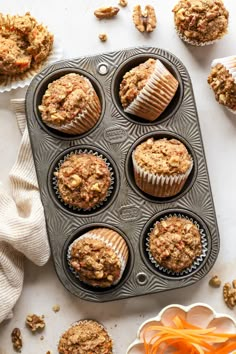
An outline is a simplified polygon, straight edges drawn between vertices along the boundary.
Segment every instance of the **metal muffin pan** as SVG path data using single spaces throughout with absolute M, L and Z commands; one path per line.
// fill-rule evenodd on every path
M 26 115 L 42 202 L 44 207 L 49 238 L 56 272 L 63 285 L 72 293 L 85 300 L 103 302 L 180 288 L 196 283 L 208 273 L 216 261 L 220 246 L 219 234 L 197 113 L 190 77 L 182 62 L 172 54 L 162 49 L 151 47 L 139 47 L 99 55 L 58 62 L 46 68 L 32 80 L 26 95 Z M 184 143 L 193 158 L 194 166 L 182 191 L 173 198 L 154 198 L 144 193 L 135 185 L 132 167 L 131 154 L 135 146 L 150 136 L 176 138 Z M 98 122 L 90 131 L 79 136 L 66 135 L 49 128 L 42 122 L 38 106 L 49 83 L 70 72 L 79 73 L 90 79 L 101 101 L 102 113 Z M 93 288 L 83 283 L 73 275 L 68 266 L 66 256 L 69 244 L 86 231 L 102 226 L 111 228 L 119 232 L 127 242 L 130 252 L 129 260 L 121 281 L 115 286 L 105 289 Z M 66 155 L 82 149 L 98 153 L 110 162 L 114 176 L 114 184 L 111 195 L 101 206 L 90 211 L 73 210 L 62 203 L 55 192 L 53 174 L 56 168 Z M 207 247 L 206 255 L 197 267 L 187 274 L 168 274 L 156 268 L 150 261 L 145 245 L 147 234 L 156 221 L 169 214 L 179 214 L 196 221 L 205 232 Z M 167 68 L 179 81 L 179 87 L 174 98 L 168 107 L 156 121 L 148 122 L 125 113 L 121 106 L 118 95 L 120 83 L 125 72 L 152 57 L 160 59 Z

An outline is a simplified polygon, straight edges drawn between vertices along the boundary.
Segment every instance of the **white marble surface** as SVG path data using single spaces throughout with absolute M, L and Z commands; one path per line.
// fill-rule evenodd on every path
M 108 4 L 116 5 L 117 1 L 91 0 L 44 1 L 34 0 L 8 0 L 1 3 L 1 11 L 5 13 L 22 13 L 29 10 L 39 19 L 48 24 L 50 28 L 61 40 L 65 58 L 76 57 L 88 54 L 94 54 L 133 46 L 144 45 L 156 46 L 171 51 L 181 59 L 188 69 L 192 79 L 208 164 L 209 171 L 221 237 L 221 249 L 218 260 L 209 275 L 198 283 L 187 288 L 154 295 L 101 304 L 88 303 L 69 294 L 59 282 L 53 268 L 51 260 L 44 268 L 38 268 L 29 262 L 25 263 L 25 279 L 23 293 L 14 310 L 14 318 L 0 326 L 0 353 L 13 354 L 10 338 L 10 331 L 17 326 L 22 329 L 24 340 L 24 348 L 22 352 L 26 354 L 44 354 L 49 350 L 57 353 L 56 346 L 60 334 L 73 322 L 82 318 L 95 318 L 106 325 L 115 341 L 117 354 L 124 354 L 129 343 L 134 339 L 137 328 L 143 320 L 155 315 L 164 305 L 178 303 L 186 305 L 196 302 L 205 302 L 214 307 L 216 311 L 228 313 L 234 316 L 234 311 L 229 310 L 223 302 L 221 290 L 208 287 L 209 276 L 216 273 L 225 281 L 229 281 L 236 277 L 234 272 L 236 257 L 235 245 L 236 225 L 235 221 L 236 187 L 235 179 L 236 171 L 235 157 L 236 145 L 236 117 L 226 111 L 216 103 L 206 81 L 212 59 L 235 54 L 236 28 L 233 24 L 233 16 L 236 16 L 236 2 L 232 0 L 225 0 L 225 4 L 230 11 L 231 19 L 229 35 L 213 46 L 197 48 L 188 47 L 178 38 L 174 30 L 171 9 L 177 0 L 158 0 L 140 1 L 140 3 L 149 3 L 155 5 L 158 19 L 158 27 L 152 35 L 143 35 L 134 28 L 131 19 L 133 5 L 137 4 L 137 0 L 129 0 L 129 7 L 121 9 L 117 18 L 109 21 L 98 21 L 92 14 L 96 7 Z M 10 99 L 24 96 L 24 90 L 0 94 L 0 153 L 1 159 L 0 180 L 8 188 L 8 173 L 15 160 L 20 141 L 20 137 L 15 119 L 10 107 Z M 24 326 L 24 320 L 29 311 L 45 315 L 47 324 L 44 334 L 44 340 L 40 340 L 40 335 L 31 335 Z M 109 38 L 105 44 L 98 41 L 98 33 L 105 31 Z M 51 308 L 56 303 L 60 304 L 62 310 L 56 315 Z

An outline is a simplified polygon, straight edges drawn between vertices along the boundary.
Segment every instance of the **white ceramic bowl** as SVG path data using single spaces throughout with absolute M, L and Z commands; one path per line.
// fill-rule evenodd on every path
M 126 354 L 144 354 L 143 335 L 144 330 L 147 326 L 154 325 L 170 326 L 173 318 L 176 316 L 183 318 L 188 322 L 192 324 L 203 328 L 216 327 L 215 332 L 227 333 L 231 333 L 236 334 L 236 322 L 231 316 L 215 312 L 210 306 L 202 303 L 197 303 L 192 305 L 188 306 L 177 305 L 177 304 L 167 306 L 156 316 L 144 322 L 140 327 L 137 333 L 137 336 L 134 342 L 127 348 Z M 173 351 L 168 351 L 168 354 L 172 352 Z

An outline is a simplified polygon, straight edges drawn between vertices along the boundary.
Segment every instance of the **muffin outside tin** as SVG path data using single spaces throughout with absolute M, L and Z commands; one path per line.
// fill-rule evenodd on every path
M 62 61 L 48 67 L 33 79 L 26 95 L 26 109 L 28 126 L 42 201 L 44 206 L 49 238 L 56 271 L 60 280 L 69 291 L 85 300 L 101 302 L 160 292 L 193 284 L 205 276 L 216 262 L 220 244 L 216 218 L 194 97 L 190 79 L 187 71 L 179 59 L 170 53 L 161 49 L 149 47 L 140 47 L 94 56 Z M 115 173 L 117 185 L 106 205 L 91 212 L 74 212 L 62 206 L 53 190 L 51 177 L 59 160 L 72 150 L 78 150 L 86 147 L 99 152 L 111 161 Z M 144 235 L 147 225 L 153 224 L 159 215 L 171 214 L 193 215 L 206 232 L 208 243 L 207 255 L 197 269 L 188 274 L 172 276 L 162 273 L 154 269 L 145 255 Z M 193 158 L 194 166 L 186 184 L 180 194 L 172 198 L 153 198 L 144 194 L 135 186 L 130 158 L 133 147 L 150 135 L 158 137 L 177 138 L 185 144 Z M 78 72 L 90 79 L 97 92 L 102 104 L 102 115 L 97 125 L 88 132 L 80 136 L 65 135 L 47 128 L 41 120 L 37 107 L 48 83 L 69 72 Z M 128 242 L 130 257 L 126 270 L 120 282 L 115 286 L 108 289 L 95 289 L 81 283 L 70 271 L 66 261 L 67 250 L 70 243 L 83 232 L 98 226 L 118 229 Z M 160 59 L 178 80 L 180 84 L 178 91 L 170 105 L 156 121 L 150 123 L 126 114 L 122 111 L 118 96 L 118 86 L 125 71 L 145 61 L 150 57 Z

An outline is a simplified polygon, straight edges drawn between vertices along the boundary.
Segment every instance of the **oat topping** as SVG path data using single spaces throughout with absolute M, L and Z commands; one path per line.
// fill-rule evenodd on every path
M 22 73 L 28 70 L 33 65 L 41 63 L 49 54 L 52 48 L 53 42 L 53 35 L 48 32 L 47 28 L 42 25 L 37 23 L 36 19 L 28 12 L 23 16 L 18 16 L 4 15 L 0 13 L 0 75 L 13 75 Z
M 113 354 L 112 345 L 112 341 L 104 327 L 98 323 L 94 321 L 81 321 L 75 325 L 70 328 L 61 336 L 58 347 L 59 354 Z
M 157 60 L 149 58 L 146 62 L 142 63 L 125 74 L 122 80 L 120 85 L 120 89 L 119 93 L 121 102 L 123 107 L 125 108 L 129 106 L 138 95 L 142 89 L 143 89 L 150 77 L 154 71 L 155 69 L 156 61 Z
M 236 84 L 235 79 L 229 72 L 222 64 L 218 64 L 212 68 L 210 74 L 208 78 L 208 82 L 213 90 L 215 95 L 216 100 L 221 104 L 233 110 L 236 110 Z
M 192 165 L 192 159 L 183 143 L 175 139 L 171 139 L 169 140 L 165 138 L 156 140 L 154 138 L 151 138 L 137 146 L 134 152 L 134 158 L 138 166 L 142 168 L 150 173 L 157 174 L 163 174 L 167 175 L 182 174 L 186 173 Z
M 232 280 L 232 286 L 229 282 L 224 284 L 223 291 L 223 297 L 226 304 L 230 309 L 233 309 L 236 305 L 236 280 Z
M 69 262 L 72 268 L 79 274 L 80 280 L 90 284 L 91 286 L 108 287 L 118 280 L 120 276 L 121 267 L 121 263 L 120 259 L 112 248 L 108 246 L 102 241 L 96 239 L 90 238 L 93 233 L 97 235 L 102 234 L 107 230 L 103 228 L 104 229 L 98 229 L 92 230 L 86 234 L 87 237 L 77 241 L 72 247 L 71 252 L 71 257 Z
M 142 10 L 140 5 L 136 5 L 133 10 L 133 22 L 136 28 L 141 32 L 153 32 L 156 27 L 157 21 L 154 7 L 150 5 L 146 5 L 144 10 Z
M 111 18 L 117 15 L 120 9 L 118 7 L 114 7 L 110 6 L 108 7 L 102 7 L 95 10 L 94 15 L 99 19 L 106 19 Z
M 200 232 L 196 225 L 191 222 L 191 221 L 184 218 L 173 216 L 156 223 L 150 235 L 150 253 L 157 262 L 164 267 L 176 272 L 180 272 L 186 268 L 191 266 L 194 261 L 201 253 L 202 249 Z
M 221 286 L 221 281 L 217 275 L 213 276 L 209 281 L 209 285 L 215 288 L 217 288 Z
M 97 105 L 100 106 L 100 102 L 98 97 L 92 85 L 89 80 L 81 75 L 73 73 L 70 73 L 54 81 L 48 85 L 48 88 L 43 96 L 42 103 L 39 107 L 39 111 L 41 112 L 43 121 L 46 123 L 52 124 L 56 126 L 60 126 L 69 123 L 76 117 L 85 112 L 88 105 L 95 100 L 97 101 Z
M 222 37 L 227 33 L 228 21 L 229 14 L 223 4 L 222 0 L 180 0 L 178 4 L 173 8 L 175 24 L 178 31 L 186 37 L 191 40 L 197 41 L 202 43 L 212 41 L 218 39 Z
M 100 158 L 94 155 L 82 153 L 83 154 L 74 154 L 67 158 L 65 162 L 60 166 L 59 171 L 55 173 L 58 179 L 58 186 L 61 197 L 64 201 L 67 204 L 84 209 L 88 209 L 93 207 L 105 199 L 111 182 L 110 172 L 105 162 Z
M 43 329 L 44 329 L 45 325 L 44 316 L 39 316 L 35 314 L 29 314 L 26 318 L 26 324 L 31 331 L 34 332 L 39 331 Z
M 14 349 L 19 352 L 21 351 L 23 345 L 22 340 L 21 332 L 19 328 L 14 328 L 11 334 L 12 341 Z
M 100 34 L 99 35 L 99 39 L 103 42 L 107 41 L 107 37 L 108 39 L 107 34 L 103 33 L 102 33 Z
M 126 7 L 128 5 L 128 1 L 126 0 L 119 0 L 119 5 L 123 7 Z

